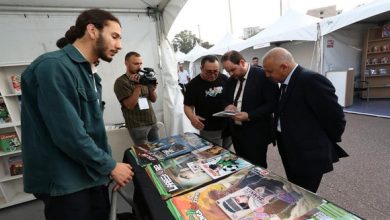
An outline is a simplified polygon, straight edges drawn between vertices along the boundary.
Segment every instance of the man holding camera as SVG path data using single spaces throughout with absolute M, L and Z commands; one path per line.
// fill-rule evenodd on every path
M 114 87 L 114 91 L 121 105 L 121 109 L 130 135 L 135 145 L 139 145 L 143 143 L 154 141 L 159 139 L 158 130 L 156 117 L 151 103 L 156 101 L 157 97 L 156 90 L 156 81 L 148 79 L 145 75 L 140 75 L 142 64 L 142 58 L 140 54 L 136 52 L 128 52 L 125 57 L 126 73 L 119 77 L 115 82 Z M 152 70 L 149 67 L 148 70 Z

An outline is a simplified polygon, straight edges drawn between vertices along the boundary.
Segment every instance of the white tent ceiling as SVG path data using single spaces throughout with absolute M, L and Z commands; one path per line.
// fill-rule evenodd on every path
M 352 10 L 344 12 L 336 16 L 330 17 L 325 19 L 321 21 L 320 26 L 321 24 L 321 34 L 322 36 L 335 31 L 342 28 L 354 23 L 364 20 L 368 23 L 372 21 L 373 22 L 377 23 L 378 21 L 383 22 L 388 22 L 390 19 L 390 0 L 378 0 L 371 3 L 362 5 L 357 7 Z
M 208 50 L 204 48 L 198 44 L 196 44 L 192 50 L 187 53 L 184 60 L 187 61 L 193 62 L 194 61 L 198 58 L 199 58 L 199 54 L 201 54 Z
M 182 96 L 177 82 L 176 65 L 176 60 L 168 42 L 166 36 L 174 20 L 187 0 L 116 0 L 112 1 L 104 0 L 62 0 L 58 1 L 50 0 L 0 0 L 0 28 L 3 32 L 0 36 L 0 48 L 7 53 L 0 57 L 0 67 L 9 66 L 26 66 L 40 54 L 58 49 L 55 44 L 56 40 L 63 36 L 66 31 L 74 22 L 79 13 L 84 10 L 94 8 L 100 8 L 112 12 L 122 23 L 122 48 L 111 63 L 102 62 L 97 69 L 102 78 L 103 90 L 103 99 L 105 103 L 104 120 L 107 125 L 120 123 L 124 121 L 119 104 L 112 89 L 116 78 L 123 74 L 125 70 L 123 59 L 128 51 L 136 51 L 141 53 L 144 61 L 144 67 L 150 67 L 155 70 L 158 83 L 157 89 L 159 97 L 153 106 L 158 120 L 164 122 L 168 135 L 186 132 L 188 123 L 190 125 L 183 112 Z
M 232 34 L 228 32 L 229 33 L 226 33 L 224 37 L 217 42 L 214 46 L 210 48 L 203 54 L 200 54 L 203 56 L 209 54 L 219 55 L 223 55 L 226 52 L 233 49 L 232 46 L 233 45 L 244 42 L 244 40 L 236 38 Z
M 15 12 L 15 11 L 22 12 L 37 12 L 69 11 L 74 11 L 92 8 L 100 8 L 115 12 L 120 11 L 132 13 L 148 13 L 148 7 L 157 9 L 162 12 L 164 29 L 165 34 L 167 34 L 174 20 L 184 5 L 186 4 L 187 0 L 116 0 L 112 1 L 104 0 L 63 0 L 59 1 L 49 0 L 0 0 L 0 11 Z
M 257 45 L 268 43 L 298 40 L 303 41 L 317 41 L 317 24 L 320 20 L 320 19 L 291 10 L 289 10 L 281 17 L 274 23 L 268 27 L 264 30 L 240 44 L 234 45 L 234 48 L 239 51 L 240 51 L 246 48 L 253 47 Z

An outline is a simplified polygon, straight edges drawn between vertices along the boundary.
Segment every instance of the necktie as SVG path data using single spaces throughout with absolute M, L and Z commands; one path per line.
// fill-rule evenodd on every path
M 238 81 L 240 81 L 239 87 L 233 103 L 233 105 L 237 107 L 238 100 L 241 94 L 243 86 L 243 81 L 246 79 L 242 78 Z
M 283 95 L 284 95 L 286 90 L 287 84 L 281 84 L 280 91 L 280 96 L 279 101 L 281 101 L 283 97 Z

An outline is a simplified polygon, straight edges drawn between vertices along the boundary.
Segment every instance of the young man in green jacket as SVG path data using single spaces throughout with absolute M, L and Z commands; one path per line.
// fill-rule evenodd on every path
M 77 19 L 76 24 L 67 31 L 64 38 L 60 39 L 56 44 L 63 49 L 41 55 L 22 73 L 22 103 L 21 124 L 22 132 L 24 172 L 24 185 L 26 193 L 32 193 L 44 202 L 46 219 L 94 219 L 108 219 L 109 211 L 108 184 L 111 177 L 117 184 L 117 188 L 125 185 L 132 179 L 133 173 L 130 165 L 116 162 L 111 155 L 111 150 L 108 144 L 103 119 L 103 107 L 101 97 L 101 78 L 93 71 L 96 63 L 101 59 L 110 62 L 115 54 L 121 49 L 121 28 L 119 20 L 109 12 L 97 9 L 91 9 L 81 13 Z

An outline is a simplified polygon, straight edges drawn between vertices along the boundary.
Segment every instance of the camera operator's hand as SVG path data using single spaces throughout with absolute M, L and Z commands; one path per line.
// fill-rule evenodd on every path
M 148 85 L 149 92 L 150 91 L 155 91 L 157 86 L 155 85 Z
M 129 76 L 130 80 L 134 82 L 139 83 L 140 75 L 138 74 L 130 74 Z

